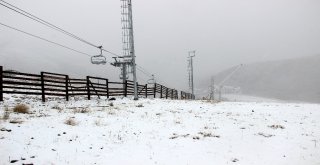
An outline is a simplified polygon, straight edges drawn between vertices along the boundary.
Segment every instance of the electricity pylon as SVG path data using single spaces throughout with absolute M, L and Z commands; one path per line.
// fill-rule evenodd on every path
M 214 100 L 214 90 L 215 92 L 214 83 L 214 79 L 212 76 L 211 80 L 210 91 L 210 100 Z
M 193 51 L 189 51 L 188 54 L 188 65 L 189 81 L 189 90 L 191 90 L 192 96 L 193 98 L 191 99 L 195 99 L 194 96 L 194 87 L 193 72 L 193 57 L 195 57 L 195 55 L 196 51 L 194 49 Z

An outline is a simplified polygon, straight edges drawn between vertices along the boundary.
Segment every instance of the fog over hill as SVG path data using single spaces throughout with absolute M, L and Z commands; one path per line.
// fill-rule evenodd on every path
M 242 94 L 249 95 L 272 98 L 291 101 L 300 101 L 320 103 L 320 55 L 313 56 L 294 59 L 290 59 L 278 61 L 260 62 L 259 63 L 245 64 L 231 77 L 226 81 L 224 85 L 237 87 L 241 87 Z M 219 82 L 235 70 L 237 66 L 235 66 L 224 71 L 215 76 L 214 76 L 216 84 L 219 84 Z M 208 88 L 210 80 L 206 80 L 207 84 L 201 84 L 202 88 Z

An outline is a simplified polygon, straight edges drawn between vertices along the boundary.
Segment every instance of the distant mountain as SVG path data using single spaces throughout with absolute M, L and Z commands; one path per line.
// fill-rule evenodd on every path
M 244 65 L 227 81 L 226 80 L 225 85 L 238 87 L 242 87 L 241 88 L 243 94 L 250 95 L 273 98 L 277 99 L 294 101 L 298 101 L 320 103 L 320 55 L 295 59 L 282 60 L 280 61 L 263 62 Z M 222 72 L 215 77 L 215 81 L 218 83 L 236 69 L 233 67 Z M 209 86 L 207 83 L 205 87 Z

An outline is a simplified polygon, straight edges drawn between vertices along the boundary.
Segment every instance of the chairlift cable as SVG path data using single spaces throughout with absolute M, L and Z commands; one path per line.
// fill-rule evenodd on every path
M 94 47 L 99 49 L 99 46 L 96 45 L 81 38 L 61 28 L 50 23 L 49 22 L 42 19 L 30 13 L 15 6 L 3 0 L 0 0 L 0 2 L 4 2 L 3 3 L 0 3 L 0 5 L 1 5 L 24 16 L 37 22 L 62 33 L 69 36 L 70 37 L 80 41 Z M 120 56 L 112 52 L 105 49 L 102 49 L 103 51 L 116 56 L 120 57 Z M 7 6 L 8 4 L 9 6 Z
M 143 73 L 149 77 L 152 77 L 153 74 L 152 74 L 147 71 L 145 71 L 147 70 L 138 65 L 136 65 L 138 70 L 139 70 Z
M 143 78 L 139 76 L 137 76 L 138 78 L 139 79 L 147 83 L 147 81 Z
M 58 43 L 53 41 L 51 41 L 42 37 L 26 32 L 13 27 L 2 23 L 0 21 L 0 25 L 2 25 L 3 26 L 11 29 L 25 34 L 31 36 L 35 38 L 37 38 L 44 41 L 54 44 L 59 46 L 70 50 L 78 53 L 81 54 L 91 57 L 92 56 L 88 54 L 77 50 L 64 45 Z
M 20 14 L 33 20 L 48 27 L 63 33 L 69 36 L 85 43 L 98 48 L 99 47 L 95 45 L 80 38 L 75 35 L 64 30 L 48 22 L 43 20 L 38 17 L 34 16 L 34 15 L 27 12 L 17 7 L 6 2 L 2 0 L 0 0 L 1 1 L 11 6 L 11 7 L 8 6 L 4 4 L 0 3 L 0 5 L 1 5 Z M 14 8 L 11 8 L 12 7 Z
M 141 69 L 137 67 L 137 71 L 138 70 L 149 78 L 153 77 L 151 76 Z

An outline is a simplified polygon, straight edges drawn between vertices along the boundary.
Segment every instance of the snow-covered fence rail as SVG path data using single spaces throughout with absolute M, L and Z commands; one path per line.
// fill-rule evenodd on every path
M 41 72 L 40 75 L 35 74 L 23 73 L 15 71 L 3 70 L 3 66 L 0 66 L 0 101 L 3 101 L 3 94 L 18 94 L 37 95 L 41 96 L 43 102 L 45 102 L 47 96 L 64 97 L 68 101 L 70 96 L 83 96 L 90 100 L 92 96 L 96 96 L 100 99 L 100 96 L 105 96 L 109 98 L 111 96 L 122 96 L 126 97 L 134 94 L 134 82 L 129 80 L 122 82 L 112 82 L 105 78 L 88 76 L 84 79 L 80 79 L 70 78 L 68 75 L 55 73 L 45 72 Z M 148 97 L 172 99 L 179 99 L 178 91 L 156 83 L 152 84 L 146 84 L 142 85 L 137 83 L 138 91 L 138 95 L 141 97 Z M 190 99 L 194 98 L 191 94 L 181 91 L 180 98 L 183 99 Z
M 3 93 L 14 94 L 22 94 L 41 95 L 41 89 L 42 91 L 41 84 L 41 76 L 39 75 L 22 73 L 18 72 L 10 71 L 3 71 L 1 66 L 0 68 L 1 74 L 1 95 L 1 100 L 3 100 Z

